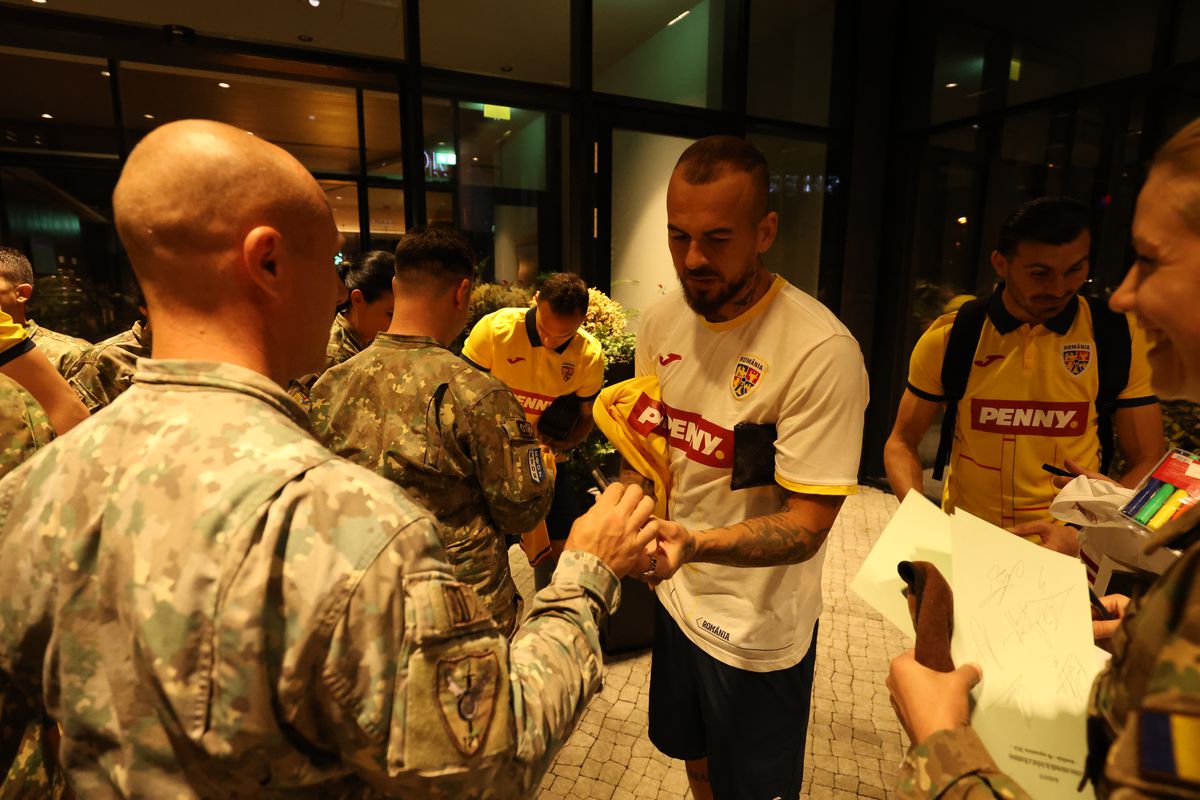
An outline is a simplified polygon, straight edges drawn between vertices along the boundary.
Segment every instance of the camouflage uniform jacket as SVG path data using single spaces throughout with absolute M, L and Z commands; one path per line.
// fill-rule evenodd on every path
M 47 358 L 60 374 L 66 376 L 86 350 L 93 346 L 90 342 L 42 327 L 32 320 L 28 320 L 24 326 L 29 338 Z
M 1099 797 L 1120 800 L 1169 797 L 1200 798 L 1200 776 L 1185 777 L 1161 767 L 1162 756 L 1173 762 L 1172 749 L 1190 746 L 1184 742 L 1171 743 L 1170 720 L 1190 721 L 1193 728 L 1200 717 L 1200 542 L 1193 541 L 1180 558 L 1141 598 L 1132 602 L 1112 640 L 1113 658 L 1093 685 L 1088 714 L 1089 753 L 1087 771 Z M 901 768 L 899 796 L 903 798 L 1025 798 L 1030 796 L 999 771 L 976 734 L 968 726 L 936 733 L 910 751 Z M 1195 509 L 1183 518 L 1179 540 L 1194 539 L 1200 520 L 1200 509 Z
M 9 473 L 38 449 L 48 444 L 54 437 L 54 431 L 44 411 L 33 396 L 18 383 L 5 375 L 0 375 L 0 477 Z
M 545 518 L 553 495 L 553 479 L 546 471 L 534 433 L 518 401 L 502 382 L 472 367 L 431 338 L 381 333 L 363 353 L 327 371 L 312 388 L 312 419 L 316 434 L 332 451 L 395 482 L 439 519 L 446 553 L 458 579 L 473 586 L 504 631 L 513 629 L 518 615 L 518 596 L 510 572 L 505 534 L 519 535 Z
M 311 391 L 316 382 L 327 370 L 348 360 L 362 351 L 365 347 L 360 341 L 347 318 L 339 311 L 331 327 L 329 339 L 327 343 L 325 364 L 320 372 L 311 373 L 291 382 L 288 387 L 288 394 L 307 411 L 311 409 Z
M 68 382 L 86 406 L 90 414 L 110 404 L 130 387 L 138 358 L 149 358 L 151 354 L 151 332 L 143 322 L 139 321 L 130 329 L 89 347 L 79 358 L 67 376 Z
M 0 773 L 0 800 L 16 800 L 20 798 L 57 798 L 63 796 L 64 789 L 59 771 L 53 768 L 43 757 L 42 739 L 43 735 L 42 712 L 29 698 L 13 699 L 24 704 L 22 709 L 0 708 L 0 725 L 7 726 L 10 719 L 18 718 L 25 725 L 23 733 L 14 728 L 3 733 L 4 746 L 0 750 L 0 764 L 8 764 L 7 774 Z M 42 408 L 28 392 L 8 377 L 0 375 L 0 476 L 6 475 L 40 448 L 48 444 L 54 438 L 53 430 Z M 11 751 L 12 746 L 17 748 L 15 756 Z
M 619 598 L 619 582 L 599 559 L 575 550 L 566 552 L 552 583 L 536 597 L 529 619 L 511 642 L 501 634 L 471 588 L 456 581 L 444 559 L 434 520 L 393 484 L 328 452 L 312 437 L 302 412 L 277 385 L 257 373 L 225 363 L 142 360 L 133 388 L 103 413 L 85 421 L 0 480 L 0 628 L 0 754 L 11 753 L 21 697 L 34 697 L 63 728 L 61 760 L 78 797 L 230 798 L 511 797 L 532 791 L 600 683 L 602 667 L 598 626 Z

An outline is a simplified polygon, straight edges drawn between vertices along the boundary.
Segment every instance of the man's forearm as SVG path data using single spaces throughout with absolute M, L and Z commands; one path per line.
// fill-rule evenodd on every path
M 1160 453 L 1151 459 L 1145 459 L 1129 465 L 1127 470 L 1117 483 L 1122 486 L 1128 488 L 1135 488 L 1153 469 L 1157 464 L 1163 453 Z
M 884 451 L 885 470 L 894 495 L 902 500 L 911 489 L 923 494 L 923 472 L 920 460 L 915 450 L 903 442 L 889 440 Z
M 685 561 L 713 563 L 741 567 L 762 567 L 801 563 L 815 555 L 827 537 L 843 498 L 839 496 L 831 496 L 826 500 L 831 512 L 821 515 L 829 518 L 826 524 L 815 523 L 803 508 L 788 507 L 776 513 L 752 518 L 730 526 L 700 531 L 690 537 L 692 552 L 686 555 Z

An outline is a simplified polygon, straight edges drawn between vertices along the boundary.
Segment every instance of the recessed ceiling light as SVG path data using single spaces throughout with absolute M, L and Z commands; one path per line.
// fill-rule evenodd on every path
M 298 35 L 298 39 L 302 42 L 308 43 L 313 41 L 313 37 L 309 35 Z
M 950 89 L 955 88 L 959 85 L 958 84 L 957 82 L 949 82 L 945 84 L 945 88 Z
M 673 19 L 669 22 L 667 24 L 668 27 L 672 26 L 679 22 L 690 14 L 691 12 L 690 10 L 686 10 Z
M 311 7 L 316 8 L 320 6 L 321 0 L 308 0 L 308 2 Z
M 508 73 L 513 71 L 513 67 L 510 65 L 504 65 L 499 68 L 503 72 Z
M 967 217 L 963 216 L 959 216 L 956 221 L 961 225 L 965 225 L 968 221 Z
M 255 135 L 254 132 L 248 130 L 245 132 L 249 135 L 253 136 Z
M 100 72 L 101 76 L 106 77 L 106 78 L 111 76 L 111 73 L 107 70 L 101 70 Z
M 335 200 L 341 200 L 344 198 L 341 196 L 335 196 Z
M 316 120 L 316 118 L 317 118 L 315 114 L 309 114 L 307 118 L 311 121 Z
M 52 115 L 48 113 L 43 113 L 39 116 L 44 119 L 48 120 L 53 119 Z
M 438 141 L 436 145 L 443 146 L 447 143 L 444 141 Z
M 219 87 L 225 89 L 231 88 L 230 84 L 222 81 L 222 82 L 217 83 Z
M 151 120 L 155 119 L 155 115 L 147 113 L 143 115 L 145 119 Z
M 48 0 L 33 0 L 34 3 L 41 4 L 45 4 Z
M 475 156 L 473 156 L 472 159 L 472 161 L 477 162 L 479 161 L 479 157 Z

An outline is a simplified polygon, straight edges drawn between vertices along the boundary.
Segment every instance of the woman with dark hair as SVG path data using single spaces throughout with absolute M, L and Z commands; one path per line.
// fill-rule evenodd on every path
M 289 394 L 307 410 L 310 406 L 309 394 L 312 386 L 324 371 L 347 360 L 360 352 L 373 341 L 378 333 L 388 328 L 393 313 L 394 297 L 392 283 L 395 273 L 395 256 L 391 253 L 379 250 L 366 252 L 337 266 L 338 273 L 348 292 L 347 300 L 341 305 L 331 327 L 324 368 L 320 372 L 312 373 L 292 382 L 288 388 Z

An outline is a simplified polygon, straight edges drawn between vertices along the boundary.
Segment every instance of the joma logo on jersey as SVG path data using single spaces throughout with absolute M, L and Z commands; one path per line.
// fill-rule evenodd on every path
M 971 404 L 972 429 L 983 432 L 1063 437 L 1081 436 L 1086 429 L 1090 404 L 1086 402 L 1043 402 L 972 399 Z
M 766 363 L 750 354 L 742 354 L 737 361 L 731 383 L 731 390 L 736 399 L 741 400 L 750 394 L 759 384 L 767 368 Z
M 1086 370 L 1091 362 L 1092 345 L 1088 343 L 1068 343 L 1061 346 L 1061 354 L 1063 365 L 1071 375 L 1078 376 Z

